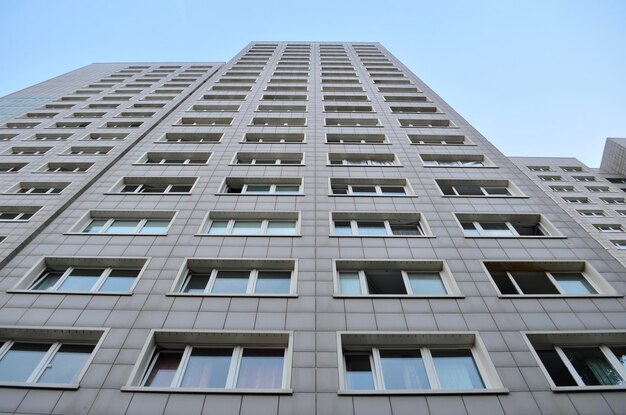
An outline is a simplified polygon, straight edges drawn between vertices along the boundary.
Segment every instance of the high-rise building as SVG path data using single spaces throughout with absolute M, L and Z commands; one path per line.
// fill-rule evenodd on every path
M 227 63 L 136 63 L 94 64 L 3 98 L 5 119 L 0 123 L 0 235 L 0 412 L 23 414 L 401 415 L 406 414 L 621 414 L 626 409 L 626 288 L 624 267 L 578 221 L 379 43 L 295 42 L 253 42 Z

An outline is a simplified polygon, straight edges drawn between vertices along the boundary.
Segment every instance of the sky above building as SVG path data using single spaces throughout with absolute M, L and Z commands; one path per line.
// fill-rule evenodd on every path
M 372 1 L 366 0 L 266 1 L 118 0 L 96 1 L 69 1 L 1 0 L 0 5 L 0 97 L 93 62 L 186 61 L 227 61 L 252 40 L 379 41 L 430 86 L 507 156 L 552 156 L 575 157 L 592 167 L 598 167 L 606 137 L 626 137 L 626 1 L 527 0 L 523 1 Z

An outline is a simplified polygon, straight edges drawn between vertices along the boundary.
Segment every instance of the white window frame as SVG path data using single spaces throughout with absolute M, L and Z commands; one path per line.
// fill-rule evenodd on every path
M 517 291 L 517 294 L 501 294 L 507 296 L 525 297 L 538 295 L 543 296 L 565 296 L 570 297 L 573 295 L 565 293 L 551 271 L 540 271 L 545 274 L 547 279 L 552 283 L 557 290 L 559 294 L 525 294 L 520 287 L 509 271 L 502 271 L 505 272 L 510 282 Z M 602 295 L 602 290 L 582 271 L 556 271 L 556 273 L 580 273 L 584 279 L 595 291 L 595 293 L 582 294 L 584 296 L 595 296 Z
M 90 217 L 88 222 L 85 226 L 81 227 L 80 233 L 88 235 L 127 235 L 127 234 L 152 236 L 159 235 L 165 235 L 169 229 L 174 218 L 138 218 L 128 217 L 106 218 L 98 218 Z M 116 220 L 139 220 L 139 222 L 136 226 L 133 232 L 123 233 L 107 233 L 108 230 Z M 164 233 L 148 233 L 144 234 L 140 232 L 149 220 L 157 220 L 162 221 L 169 220 L 169 224 Z M 94 220 L 106 220 L 106 222 L 98 232 L 86 232 L 85 230 Z
M 167 184 L 165 190 L 162 192 L 141 192 L 140 190 L 144 188 L 148 183 L 126 184 L 122 182 L 121 184 L 122 188 L 120 189 L 119 193 L 128 194 L 167 194 L 171 193 L 176 194 L 187 194 L 191 193 L 191 189 L 189 192 L 171 192 L 171 189 L 176 186 L 185 186 L 189 185 L 193 188 L 194 184 L 180 183 L 171 183 Z M 139 186 L 134 191 L 126 192 L 123 191 L 124 187 L 129 186 L 135 186 Z
M 294 293 L 294 270 L 278 270 L 269 268 L 265 269 L 254 268 L 250 269 L 225 269 L 213 268 L 210 273 L 210 277 L 204 290 L 203 293 L 187 293 L 184 291 L 192 277 L 191 273 L 188 269 L 180 288 L 180 293 L 191 296 L 196 295 L 231 296 L 243 295 L 252 296 L 274 296 L 289 295 Z M 248 272 L 248 284 L 245 292 L 241 293 L 212 293 L 219 271 L 225 271 Z M 259 272 L 290 272 L 290 288 L 288 293 L 257 293 L 256 288 Z
M 419 231 L 419 235 L 394 235 L 389 219 L 367 219 L 367 217 L 363 217 L 362 219 L 338 219 L 332 220 L 332 224 L 333 236 L 342 237 L 391 237 L 395 236 L 400 237 L 404 237 L 427 236 L 421 224 L 421 220 L 416 227 Z M 371 222 L 382 223 L 386 231 L 386 235 L 359 235 L 358 221 L 363 222 Z M 335 226 L 336 222 L 349 222 L 351 227 L 351 235 L 343 235 L 337 234 Z
M 485 231 L 479 221 L 460 221 L 461 225 L 465 222 L 470 222 L 474 227 L 479 234 L 480 235 L 475 236 L 466 234 L 466 230 L 461 226 L 463 230 L 465 237 L 511 237 L 519 237 L 521 236 L 509 221 L 494 221 L 489 223 L 504 224 L 508 229 L 511 233 L 511 235 L 494 235 L 485 234 Z M 537 226 L 541 229 L 545 236 L 550 236 L 541 225 L 539 222 Z M 487 222 L 486 220 L 482 222 Z
M 602 233 L 622 233 L 625 231 L 624 230 L 621 225 L 617 224 L 593 224 L 596 229 L 596 230 Z
M 17 214 L 16 218 L 10 219 L 1 219 L 0 217 L 0 222 L 26 222 L 30 220 L 36 213 L 36 211 L 31 213 L 32 212 L 6 212 L 0 211 L 0 215 L 5 214 L 3 213 L 12 214 Z M 28 218 L 24 219 L 21 218 L 25 215 L 32 215 Z
M 264 195 L 268 194 L 275 195 L 292 195 L 301 194 L 301 184 L 276 183 L 245 183 L 242 188 L 241 194 L 256 195 Z M 297 192 L 290 193 L 286 193 L 276 192 L 277 186 L 297 186 L 298 188 Z M 270 186 L 270 190 L 267 192 L 248 192 L 248 186 Z
M 600 210 L 601 211 L 596 211 L 590 210 L 592 211 L 579 211 L 580 216 L 585 217 L 606 217 L 605 212 Z
M 19 194 L 33 194 L 34 190 L 44 188 L 42 187 L 31 186 L 26 188 L 18 187 L 16 192 L 14 193 Z M 64 190 L 63 188 L 59 188 L 59 192 L 54 192 L 57 188 L 53 186 L 54 187 L 45 188 L 43 189 L 47 189 L 45 193 L 34 193 L 38 195 L 45 194 L 59 194 Z M 27 190 L 24 192 L 20 192 L 20 190 Z
M 454 296 L 457 290 L 457 287 L 450 287 L 450 284 L 447 277 L 441 274 L 446 271 L 440 270 L 436 271 L 422 270 L 398 270 L 401 274 L 404 285 L 405 286 L 406 294 L 371 294 L 368 287 L 367 276 L 365 270 L 345 270 L 337 270 L 337 295 L 342 296 L 347 296 L 384 297 L 399 297 L 409 296 L 418 297 L 447 297 Z M 441 281 L 446 291 L 446 294 L 414 294 L 410 282 L 409 274 L 413 273 L 438 273 Z M 360 288 L 360 294 L 350 294 L 341 292 L 341 273 L 358 273 Z
M 406 184 L 403 186 L 395 184 L 386 185 L 370 184 L 341 184 L 341 186 L 347 186 L 347 194 L 332 193 L 332 188 L 333 186 L 331 182 L 331 195 L 348 196 L 402 196 L 400 195 L 384 193 L 382 190 L 382 187 L 395 187 L 402 188 L 405 193 L 403 196 L 407 196 L 410 194 L 407 190 L 407 186 Z M 353 193 L 353 187 L 374 187 L 376 194 Z M 339 184 L 335 184 L 336 187 Z
M 589 203 L 589 199 L 585 197 L 566 197 L 568 198 L 563 198 L 566 203 L 571 204 L 587 204 Z
M 32 281 L 26 289 L 27 291 L 47 293 L 52 292 L 64 293 L 69 291 L 59 291 L 58 289 L 76 268 L 82 269 L 89 268 L 94 269 L 98 269 L 93 267 L 77 267 L 69 266 L 64 272 L 57 282 L 48 290 L 39 290 L 32 287 L 34 287 L 46 278 L 49 273 L 46 268 L 43 272 Z M 71 291 L 69 292 L 100 293 L 100 289 L 112 272 L 118 269 L 123 269 L 125 268 L 104 267 L 104 270 L 98 279 L 89 291 Z M 134 283 L 130 287 L 126 292 L 130 293 L 136 284 L 137 281 L 142 270 L 140 269 Z M 114 292 L 103 292 L 106 293 L 116 293 Z
M 510 190 L 509 186 L 495 186 L 497 185 L 490 186 L 486 186 L 478 184 L 474 186 L 478 186 L 483 196 L 492 197 L 511 197 L 515 196 Z M 457 190 L 455 185 L 443 185 L 450 187 L 454 193 L 454 195 L 448 195 L 444 194 L 444 196 L 459 196 L 463 197 L 472 196 L 481 196 L 481 194 L 472 195 L 462 194 L 464 195 L 459 194 L 458 190 Z M 491 194 L 487 192 L 487 188 L 492 188 L 505 189 L 507 192 L 507 194 Z
M 274 218 L 270 219 L 254 218 L 231 218 L 229 219 L 209 219 L 205 225 L 203 234 L 211 236 L 285 236 L 298 236 L 299 226 L 299 219 L 286 219 Z M 234 234 L 232 233 L 234 226 L 237 221 L 244 222 L 256 222 L 261 221 L 260 233 L 248 234 Z M 267 233 L 270 221 L 287 222 L 294 222 L 295 224 L 293 234 L 269 234 Z M 218 222 L 226 221 L 228 222 L 224 233 L 214 234 L 208 233 L 214 221 L 220 221 Z
M 617 204 L 620 205 L 626 204 L 626 203 L 623 198 L 602 198 L 600 199 L 603 203 L 611 205 Z

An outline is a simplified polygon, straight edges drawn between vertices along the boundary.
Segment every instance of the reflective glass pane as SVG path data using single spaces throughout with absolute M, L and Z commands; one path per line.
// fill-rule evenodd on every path
M 90 291 L 104 271 L 104 269 L 74 269 L 61 284 L 58 289 L 60 291 Z
M 147 220 L 143 226 L 140 231 L 141 234 L 161 234 L 165 233 L 170 223 L 170 220 Z
M 141 188 L 140 193 L 163 193 L 167 190 L 167 185 L 165 184 L 157 185 L 159 184 L 143 184 Z
M 245 221 L 237 220 L 234 224 L 232 234 L 236 235 L 241 234 L 245 235 L 252 234 L 260 234 L 262 226 L 262 221 L 258 220 L 259 221 Z
M 11 220 L 16 218 L 19 214 L 20 213 L 0 213 L 0 220 Z
M 433 349 L 431 352 L 437 375 L 442 389 L 482 389 L 485 387 L 470 350 Z
M 46 270 L 41 278 L 35 284 L 32 289 L 39 290 L 51 290 L 53 286 L 54 286 L 64 273 L 64 271 L 56 271 Z
M 183 288 L 182 292 L 195 294 L 199 294 L 203 293 L 208 283 L 210 278 L 210 274 L 203 274 L 189 273 L 187 281 Z
M 335 235 L 340 235 L 344 236 L 348 235 L 352 235 L 352 230 L 350 222 L 344 221 L 335 221 L 334 223 L 335 231 Z
M 282 388 L 283 369 L 284 361 L 284 349 L 248 349 L 244 349 L 240 364 L 236 388 L 246 388 L 277 389 Z
M 216 278 L 211 291 L 213 293 L 245 293 L 247 288 L 250 272 L 248 271 L 218 271 Z
M 613 353 L 617 358 L 625 369 L 626 367 L 626 346 L 615 346 L 610 348 Z
M 387 236 L 388 234 L 384 222 L 364 222 L 358 221 L 357 224 L 358 232 L 360 236 Z
M 622 385 L 626 384 L 624 380 L 613 366 L 609 362 L 599 347 L 562 347 L 563 351 L 585 385 L 591 386 L 604 385 Z
M 225 387 L 232 356 L 233 348 L 208 349 L 198 348 L 194 347 L 191 354 L 181 383 L 181 387 L 204 388 L 223 388 Z
M 277 185 L 276 188 L 275 192 L 277 193 L 284 194 L 298 194 L 300 190 L 300 189 L 298 185 Z
M 170 387 L 181 360 L 183 352 L 182 350 L 178 351 L 159 351 L 154 359 L 153 364 L 144 382 L 144 386 L 157 387 Z
M 345 353 L 344 355 L 346 370 L 346 387 L 350 390 L 374 390 L 374 382 L 369 353 Z
M 483 229 L 482 236 L 511 236 L 515 235 L 513 231 L 509 229 L 506 223 L 500 222 L 480 222 L 480 225 Z
M 90 233 L 99 233 L 107 222 L 107 220 L 97 220 L 93 219 L 84 229 L 83 232 Z
M 228 225 L 228 221 L 217 221 L 215 220 L 211 222 L 208 230 L 208 234 L 225 234 Z
M 429 389 L 430 386 L 421 355 L 420 350 L 381 350 L 380 353 L 383 376 L 385 385 L 385 389 Z
M 187 193 L 191 191 L 192 187 L 192 185 L 174 185 L 170 188 L 169 193 Z
M 423 234 L 420 224 L 416 222 L 412 224 L 396 224 L 392 223 L 390 224 L 391 230 L 393 235 L 402 236 L 419 236 Z
M 246 193 L 269 193 L 272 186 L 268 185 L 248 185 L 246 189 Z
M 510 195 L 510 193 L 506 187 L 484 187 L 484 190 L 486 194 L 491 195 Z
M 408 276 L 412 292 L 417 295 L 443 295 L 448 294 L 438 272 L 410 272 Z
M 480 232 L 476 229 L 475 225 L 471 222 L 462 222 L 461 224 L 464 231 L 465 236 L 472 236 L 470 237 L 476 236 L 480 236 Z
M 139 270 L 133 270 L 113 269 L 102 285 L 99 289 L 100 292 L 128 292 L 134 283 L 139 273 Z
M 76 382 L 76 378 L 79 373 L 84 367 L 93 350 L 93 346 L 89 345 L 62 345 L 55 354 L 39 379 L 37 383 L 46 383 L 71 384 Z
M 398 186 L 381 186 L 381 193 L 385 195 L 406 195 L 406 191 L 404 187 Z
M 373 195 L 377 194 L 375 186 L 352 186 L 352 192 L 353 194 L 366 195 Z
M 258 274 L 255 290 L 256 293 L 281 294 L 286 294 L 290 292 L 291 282 L 291 272 L 287 271 L 259 271 Z
M 597 292 L 581 273 L 552 273 L 553 276 L 562 290 L 568 295 L 581 295 L 596 294 Z
M 50 344 L 26 343 L 14 343 L 4 356 L 0 360 L 0 381 L 26 382 L 39 364 L 51 346 Z
M 106 231 L 106 233 L 134 233 L 137 226 L 140 222 L 140 220 L 124 220 L 116 219 Z
M 283 221 L 271 220 L 268 225 L 267 234 L 270 235 L 292 235 L 296 233 L 296 221 Z
M 358 295 L 362 294 L 359 276 L 359 272 L 339 272 L 339 286 L 341 294 L 352 295 Z

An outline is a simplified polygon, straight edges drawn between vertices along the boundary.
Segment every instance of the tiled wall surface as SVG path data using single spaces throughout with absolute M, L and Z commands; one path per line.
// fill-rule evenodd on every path
M 227 63 L 169 63 L 93 65 L 83 70 L 94 75 L 86 84 L 133 66 L 149 66 L 132 75 L 134 80 L 165 66 L 181 66 L 120 104 L 83 130 L 55 130 L 45 128 L 112 91 L 122 89 L 120 83 L 66 110 L 42 110 L 61 113 L 31 130 L 1 129 L 0 134 L 20 134 L 1 144 L 3 148 L 32 145 L 53 147 L 43 156 L 0 155 L 1 161 L 29 163 L 17 173 L 1 173 L 3 190 L 21 181 L 65 181 L 73 183 L 59 195 L 0 194 L 1 204 L 44 206 L 27 224 L 0 223 L 1 234 L 8 236 L 0 246 L 4 262 L 0 274 L 0 326 L 110 328 L 76 390 L 0 387 L 0 412 L 26 414 L 300 414 L 560 414 L 623 414 L 626 394 L 618 391 L 555 393 L 523 339 L 523 331 L 551 331 L 626 330 L 624 267 L 558 204 L 379 43 L 372 43 L 405 77 L 418 92 L 380 92 L 371 71 L 362 62 L 372 61 L 352 43 L 337 43 L 355 69 L 359 83 L 336 86 L 362 86 L 365 92 L 321 92 L 329 78 L 321 68 L 337 58 L 320 56 L 323 42 L 290 47 L 309 57 L 297 63 L 309 69 L 305 84 L 307 101 L 267 101 L 262 96 L 286 92 L 264 91 L 290 42 L 252 43 Z M 294 333 L 290 393 L 164 393 L 123 390 L 152 329 L 179 330 L 286 331 Z M 478 332 L 505 389 L 495 393 L 340 394 L 336 333 L 344 331 L 441 332 Z M 186 257 L 214 258 L 285 258 L 298 260 L 296 297 L 191 297 L 168 295 Z M 340 298 L 334 295 L 333 259 L 445 260 L 461 292 L 460 298 Z M 620 295 L 598 298 L 500 298 L 481 263 L 486 260 L 587 261 Z M 110 295 L 13 292 L 18 282 L 38 260 L 51 257 L 144 257 L 150 259 L 131 295 Z M 342 238 L 330 236 L 329 211 L 357 212 L 419 212 L 427 222 L 433 238 Z M 302 228 L 297 236 L 198 236 L 208 211 L 299 211 Z M 176 210 L 176 216 L 166 235 L 71 235 L 70 230 L 89 210 Z M 466 238 L 455 217 L 455 213 L 541 213 L 564 237 L 555 238 Z M 416 197 L 329 196 L 329 178 L 406 178 Z M 505 179 L 514 183 L 526 198 L 443 198 L 435 179 Z M 189 195 L 121 195 L 109 191 L 126 176 L 184 176 L 199 178 Z M 224 177 L 264 177 L 303 178 L 303 195 L 219 195 Z M 401 166 L 327 166 L 328 152 L 364 153 L 395 153 Z M 304 152 L 304 165 L 232 165 L 234 153 L 241 152 Z M 147 152 L 212 152 L 206 165 L 149 165 L 138 163 Z M 490 167 L 426 167 L 418 154 L 484 155 L 493 163 Z M 134 103 L 165 103 L 155 113 L 151 118 L 130 118 L 145 123 L 136 129 L 101 129 L 103 123 L 128 119 L 115 117 Z M 390 105 L 406 105 L 386 101 L 384 96 L 425 96 L 438 113 L 400 114 L 391 112 Z M 304 133 L 307 140 L 299 144 L 241 143 L 245 133 Z M 406 135 L 463 135 L 472 145 L 463 146 L 412 145 Z M 95 162 L 86 173 L 34 173 L 43 163 L 58 160 Z M 326 134 L 386 134 L 388 144 L 326 144 Z M 220 143 L 159 143 L 167 133 L 223 133 Z M 59 156 L 66 147 L 82 144 L 114 147 L 107 156 Z M 253 117 L 306 118 L 306 126 L 251 126 Z M 227 71 L 248 66 L 261 67 L 251 83 L 228 83 Z M 178 88 L 161 86 L 194 66 L 206 66 L 189 86 Z M 228 126 L 177 125 L 183 117 L 233 118 Z M 380 126 L 325 126 L 325 118 L 378 119 Z M 373 113 L 327 113 L 324 105 L 372 105 Z M 450 120 L 454 128 L 400 126 L 400 120 Z M 88 133 L 111 132 L 129 133 L 123 141 L 81 141 Z M 24 141 L 37 132 L 73 133 L 67 141 Z M 262 112 L 257 107 L 265 104 L 306 106 L 306 112 Z M 238 111 L 201 112 L 189 111 L 193 105 L 223 105 L 239 105 Z M 53 80 L 49 82 L 51 102 L 72 94 L 75 87 L 60 91 Z M 330 95 L 368 96 L 366 103 L 328 101 Z M 207 95 L 245 95 L 245 99 L 219 101 L 202 99 Z M 272 44 L 271 51 L 250 59 L 249 50 Z M 144 101 L 154 95 L 173 95 L 171 100 Z M 181 89 L 176 94 L 156 94 L 157 89 Z M 248 85 L 248 92 L 235 88 Z

